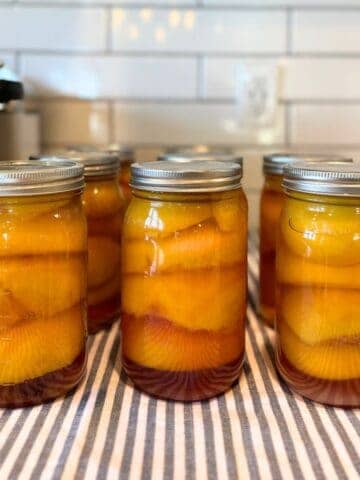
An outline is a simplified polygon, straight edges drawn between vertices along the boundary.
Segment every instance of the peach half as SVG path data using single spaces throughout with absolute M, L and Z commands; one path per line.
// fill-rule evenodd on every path
M 243 322 L 246 306 L 246 268 L 243 264 L 229 269 L 218 269 L 198 271 L 180 272 L 169 274 L 149 276 L 133 275 L 124 275 L 122 279 L 122 306 L 126 313 L 132 316 L 141 317 L 148 315 L 169 319 L 174 325 L 192 330 L 202 329 L 212 331 L 217 331 L 227 329 L 233 329 Z
M 38 377 L 63 368 L 71 364 L 85 347 L 85 334 L 84 315 L 82 306 L 77 306 L 51 318 L 31 318 L 9 327 L 0 327 L 0 384 L 14 384 Z
M 161 370 L 174 371 L 188 371 L 215 368 L 225 365 L 240 357 L 244 350 L 244 335 L 243 330 L 240 326 L 231 331 L 221 332 L 211 332 L 204 330 L 191 331 L 174 325 L 166 319 L 152 315 L 139 318 L 123 314 L 121 323 L 123 346 L 123 355 L 140 365 Z

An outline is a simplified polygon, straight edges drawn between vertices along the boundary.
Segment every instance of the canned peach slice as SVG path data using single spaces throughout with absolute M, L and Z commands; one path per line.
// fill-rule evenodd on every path
M 0 212 L 2 219 L 14 221 L 20 224 L 27 222 L 32 222 L 39 219 L 43 215 L 47 216 L 50 214 L 55 214 L 64 209 L 69 209 L 69 208 L 73 202 L 67 198 L 51 201 L 48 196 L 44 202 L 37 200 L 35 201 L 30 197 L 24 201 L 23 196 L 19 202 L 19 198 L 14 198 L 14 200 L 0 207 Z
M 131 360 L 143 366 L 162 370 L 179 371 L 192 371 L 202 369 L 215 368 L 226 364 L 238 358 L 244 347 L 240 328 L 224 332 L 211 332 L 204 330 L 190 331 L 175 326 L 166 319 L 153 315 L 140 318 L 124 315 L 122 319 L 122 332 L 125 339 L 123 354 Z
M 119 267 L 120 253 L 120 244 L 115 242 L 107 237 L 96 236 L 96 237 L 88 237 L 88 287 L 93 288 L 101 285 L 105 283 L 114 276 L 116 271 Z
M 286 322 L 298 337 L 304 342 L 308 344 L 314 344 L 330 340 L 342 340 L 351 339 L 352 336 L 360 338 L 360 296 L 357 290 L 324 289 L 311 287 L 282 287 L 279 297 L 279 309 L 281 312 L 281 319 Z
M 357 263 L 360 256 L 360 237 L 358 233 L 360 230 L 360 221 L 354 222 L 354 210 L 352 209 L 347 213 L 345 208 L 337 206 L 329 206 L 325 209 L 318 205 L 314 205 L 313 209 L 306 209 L 294 203 L 287 207 L 286 218 L 282 219 L 281 228 L 282 236 L 287 247 L 296 254 L 309 259 L 313 262 L 337 266 L 353 265 Z
M 115 188 L 113 183 L 106 180 L 101 181 L 100 178 L 94 185 L 88 181 L 87 187 L 84 191 L 83 196 L 83 202 L 85 209 L 87 218 L 98 218 L 105 217 L 109 215 L 114 215 L 115 212 L 119 212 L 120 208 L 119 195 L 119 191 Z
M 221 231 L 226 232 L 233 232 L 246 231 L 247 227 L 246 220 L 246 212 L 244 212 L 244 207 L 243 202 L 239 202 L 238 198 L 233 199 L 228 199 L 214 202 L 212 207 L 213 215 Z
M 155 315 L 165 318 L 170 318 L 174 324 L 192 330 L 204 329 L 214 331 L 233 328 L 237 325 L 245 310 L 245 284 L 243 277 L 245 270 L 244 266 L 240 265 L 230 269 L 183 272 L 178 272 L 171 274 L 151 276 L 135 275 L 124 275 L 122 286 L 123 310 L 128 314 L 140 317 L 146 315 Z
M 128 209 L 125 217 L 126 235 L 126 239 L 142 239 L 146 235 L 150 235 L 155 238 L 167 236 L 171 234 L 179 233 L 189 228 L 200 224 L 212 217 L 211 203 L 206 203 L 166 202 L 158 202 L 154 201 L 150 202 L 134 197 Z
M 312 262 L 297 255 L 292 254 L 288 248 L 283 247 L 277 251 L 277 268 L 276 272 L 278 282 L 296 285 L 316 285 L 320 286 L 327 285 L 327 287 L 336 287 L 352 289 L 356 289 L 360 288 L 360 264 L 348 265 L 343 267 Z
M 82 321 L 83 313 L 81 306 L 77 306 L 51 318 L 32 318 L 8 328 L 1 330 L 0 339 L 0 384 L 18 383 L 44 375 L 49 372 L 55 371 L 71 364 L 84 348 L 84 326 Z
M 72 253 L 82 252 L 86 247 L 86 243 L 83 235 L 84 227 L 84 223 L 79 220 L 80 209 L 73 215 L 68 215 L 64 218 L 56 217 L 49 218 L 45 216 L 40 217 L 35 221 L 16 224 L 13 229 L 9 229 L 7 223 L 2 221 L 0 224 L 0 259 L 4 257 L 20 255 L 28 256 L 67 252 Z
M 170 238 L 160 240 L 150 239 L 139 241 L 128 241 L 124 243 L 123 252 L 123 272 L 170 272 L 179 269 L 199 269 L 235 265 L 243 260 L 246 250 L 247 239 L 236 232 L 232 233 L 221 233 L 213 223 L 209 222 L 199 227 L 187 230 L 180 234 Z
M 67 260 L 59 258 L 55 256 L 45 256 L 31 259 L 14 259 L 4 260 L 0 262 L 0 291 L 11 292 L 11 298 L 28 311 L 36 315 L 51 316 L 72 307 L 78 303 L 86 286 L 86 279 L 83 270 L 83 259 L 80 257 L 74 257 Z
M 25 308 L 20 302 L 15 299 L 13 293 L 8 289 L 0 288 L 0 335 L 3 330 L 8 328 L 30 317 L 30 319 L 33 315 L 25 309 Z
M 346 380 L 360 377 L 360 351 L 358 343 L 358 339 L 354 338 L 352 343 L 350 338 L 346 341 L 339 340 L 320 343 L 315 345 L 311 345 L 301 342 L 300 338 L 284 323 L 280 322 L 279 329 L 281 337 L 281 347 L 286 357 L 293 366 L 302 372 L 315 377 L 330 380 Z

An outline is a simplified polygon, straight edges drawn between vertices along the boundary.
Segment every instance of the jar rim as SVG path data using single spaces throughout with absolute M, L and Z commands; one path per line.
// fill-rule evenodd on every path
M 78 163 L 82 165 L 84 169 L 84 175 L 85 179 L 89 177 L 100 176 L 105 176 L 115 174 L 118 172 L 119 162 L 116 155 L 108 152 L 94 151 L 85 151 L 83 152 L 70 150 L 59 154 L 59 158 L 70 160 Z M 54 158 L 46 155 L 33 155 L 29 157 L 32 160 L 36 160 Z
M 158 156 L 158 161 L 169 161 L 181 163 L 184 163 L 192 161 L 213 161 L 235 163 L 239 164 L 241 168 L 241 174 L 243 174 L 243 157 L 232 152 L 224 150 L 214 150 L 207 152 L 192 152 L 182 151 L 165 153 Z
M 31 160 L 19 160 L 4 162 L 0 162 L 0 196 L 16 196 L 41 195 L 59 193 L 81 190 L 84 188 L 84 169 L 81 165 L 71 160 L 57 157 L 40 159 L 35 162 Z
M 347 163 L 341 162 L 308 162 L 300 161 L 289 165 L 285 168 L 282 186 L 285 191 L 290 191 L 323 195 L 360 197 L 360 162 Z
M 290 164 L 301 161 L 312 162 L 327 162 L 331 161 L 336 162 L 336 161 L 341 162 L 350 163 L 354 160 L 352 158 L 340 155 L 327 153 L 322 154 L 320 153 L 291 153 L 285 152 L 281 153 L 276 153 L 264 155 L 263 160 L 263 174 L 276 175 L 283 176 L 285 167 Z
M 154 162 L 136 163 L 131 166 L 131 175 L 130 186 L 134 189 L 158 192 L 179 192 L 186 193 L 227 191 L 241 187 L 241 168 L 239 164 L 228 162 L 205 161 L 203 162 L 193 161 L 182 163 L 164 160 Z

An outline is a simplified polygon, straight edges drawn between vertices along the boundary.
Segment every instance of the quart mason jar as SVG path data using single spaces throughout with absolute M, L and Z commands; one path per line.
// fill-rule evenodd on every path
M 78 153 L 78 160 L 84 165 L 86 186 L 83 196 L 83 203 L 86 215 L 88 228 L 88 325 L 89 333 L 93 334 L 104 328 L 108 328 L 120 316 L 121 286 L 121 234 L 125 203 L 120 191 L 118 181 L 118 161 L 116 155 L 103 152 Z
M 0 162 L 0 360 L 0 407 L 14 407 L 35 405 L 65 394 L 74 388 L 84 376 L 86 365 L 86 260 L 87 254 L 86 221 L 81 202 L 81 194 L 84 184 L 82 167 L 73 162 L 56 160 L 40 160 L 36 161 Z
M 261 195 L 260 206 L 260 263 L 259 268 L 260 278 L 259 307 L 260 315 L 268 326 L 273 327 L 275 320 L 275 309 L 276 297 L 275 286 L 276 282 L 275 275 L 276 241 L 279 220 L 285 197 L 281 187 L 283 179 L 283 175 L 285 166 L 296 161 L 310 161 L 326 162 L 331 161 L 350 162 L 353 160 L 333 155 L 300 154 L 278 153 L 264 156 L 263 161 L 264 184 Z
M 360 407 L 360 164 L 331 163 L 307 163 L 301 162 L 286 168 L 283 186 L 286 194 L 285 203 L 281 217 L 277 259 L 277 286 L 278 290 L 276 331 L 277 337 L 276 362 L 280 374 L 293 390 L 313 400 L 336 406 Z
M 242 167 L 234 163 L 206 162 L 179 163 L 165 161 L 132 165 L 133 198 L 125 215 L 122 252 L 122 352 L 124 368 L 137 387 L 157 397 L 187 401 L 208 398 L 227 390 L 239 376 L 244 358 L 244 330 L 247 282 L 247 203 L 241 188 Z

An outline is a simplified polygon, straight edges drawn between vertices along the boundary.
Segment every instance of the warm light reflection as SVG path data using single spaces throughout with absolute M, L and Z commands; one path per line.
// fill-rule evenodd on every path
M 122 9 L 116 9 L 113 14 L 113 23 L 114 27 L 118 27 L 122 25 L 126 17 L 126 14 L 124 10 Z
M 170 27 L 172 28 L 176 28 L 180 25 L 181 21 L 181 13 L 177 10 L 172 10 L 169 14 L 169 19 L 168 19 Z
M 139 38 L 139 30 L 137 26 L 135 25 L 129 25 L 128 31 L 129 37 L 130 39 L 135 40 Z
M 185 28 L 185 29 L 190 30 L 194 28 L 195 20 L 195 13 L 193 10 L 189 10 L 184 13 L 183 24 Z
M 141 8 L 139 15 L 142 20 L 144 23 L 148 23 L 152 20 L 153 16 L 153 10 L 149 8 L 143 8 L 142 10 Z
M 156 27 L 155 33 L 154 33 L 156 41 L 159 43 L 163 43 L 166 39 L 166 33 L 164 29 L 165 28 L 159 27 L 157 29 Z

